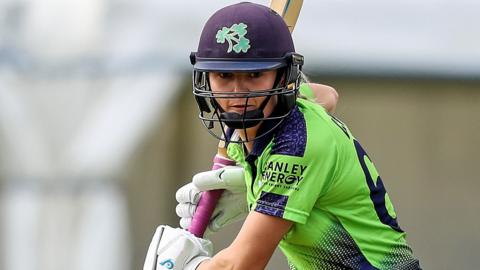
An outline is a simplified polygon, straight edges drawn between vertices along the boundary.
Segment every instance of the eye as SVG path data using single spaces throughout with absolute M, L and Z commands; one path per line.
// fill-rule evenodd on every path
M 232 73 L 218 73 L 218 76 L 223 79 L 231 78 L 233 75 Z
M 250 74 L 249 72 L 249 77 L 252 78 L 257 78 L 261 77 L 262 73 L 260 72 L 251 72 Z

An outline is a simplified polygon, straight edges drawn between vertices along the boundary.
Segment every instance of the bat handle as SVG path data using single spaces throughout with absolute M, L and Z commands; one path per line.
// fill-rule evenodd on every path
M 204 233 L 205 232 L 216 205 L 222 194 L 224 190 L 212 190 L 203 192 L 199 201 L 190 226 L 188 229 L 191 233 L 198 237 L 203 237 Z M 218 169 L 227 166 L 231 166 L 236 164 L 235 161 L 219 155 L 217 154 L 213 160 L 213 165 L 212 170 Z

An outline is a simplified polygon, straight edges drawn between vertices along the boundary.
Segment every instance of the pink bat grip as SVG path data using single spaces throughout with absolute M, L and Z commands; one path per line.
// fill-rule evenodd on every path
M 222 194 L 224 190 L 214 190 L 210 191 L 203 192 L 199 201 L 194 215 L 190 226 L 188 229 L 191 233 L 198 237 L 203 237 L 205 231 L 207 227 L 216 205 Z M 236 165 L 235 161 L 229 159 L 221 156 L 220 155 L 216 155 L 213 160 L 214 163 L 212 169 L 213 170 L 221 168 L 227 166 Z

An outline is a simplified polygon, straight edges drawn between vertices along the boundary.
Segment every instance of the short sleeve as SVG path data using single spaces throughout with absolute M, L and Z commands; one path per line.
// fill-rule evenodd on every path
M 300 94 L 310 99 L 315 99 L 315 95 L 314 95 L 313 91 L 308 84 L 309 83 L 303 83 L 302 85 L 301 83 L 299 90 Z
M 333 175 L 333 168 L 328 166 L 328 157 L 323 161 L 319 158 L 319 160 L 280 155 L 272 155 L 265 163 L 261 173 L 259 184 L 259 188 L 254 206 L 255 211 L 266 214 L 279 217 L 295 222 L 305 224 L 312 210 L 330 182 Z M 322 161 L 325 166 L 322 166 Z
M 254 194 L 253 210 L 265 214 L 279 217 L 302 224 L 306 222 L 312 210 L 329 186 L 334 176 L 337 154 L 334 140 L 328 133 L 310 134 L 302 114 L 297 117 L 293 116 L 290 122 L 292 126 L 287 125 L 282 128 L 274 140 L 268 155 L 263 156 L 259 161 L 258 172 L 253 194 Z M 305 122 L 304 128 L 300 123 Z

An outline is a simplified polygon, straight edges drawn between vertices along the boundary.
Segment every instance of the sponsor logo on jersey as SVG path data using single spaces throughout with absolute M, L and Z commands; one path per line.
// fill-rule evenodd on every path
M 279 217 L 283 217 L 284 211 L 288 201 L 288 196 L 267 192 L 262 191 L 261 195 L 257 201 L 257 205 L 255 211 L 269 215 Z
M 292 163 L 271 161 L 266 164 L 264 172 L 262 174 L 262 179 L 261 184 L 273 185 L 287 189 L 292 189 L 299 190 L 298 186 L 303 179 L 303 175 L 308 166 L 299 164 Z

